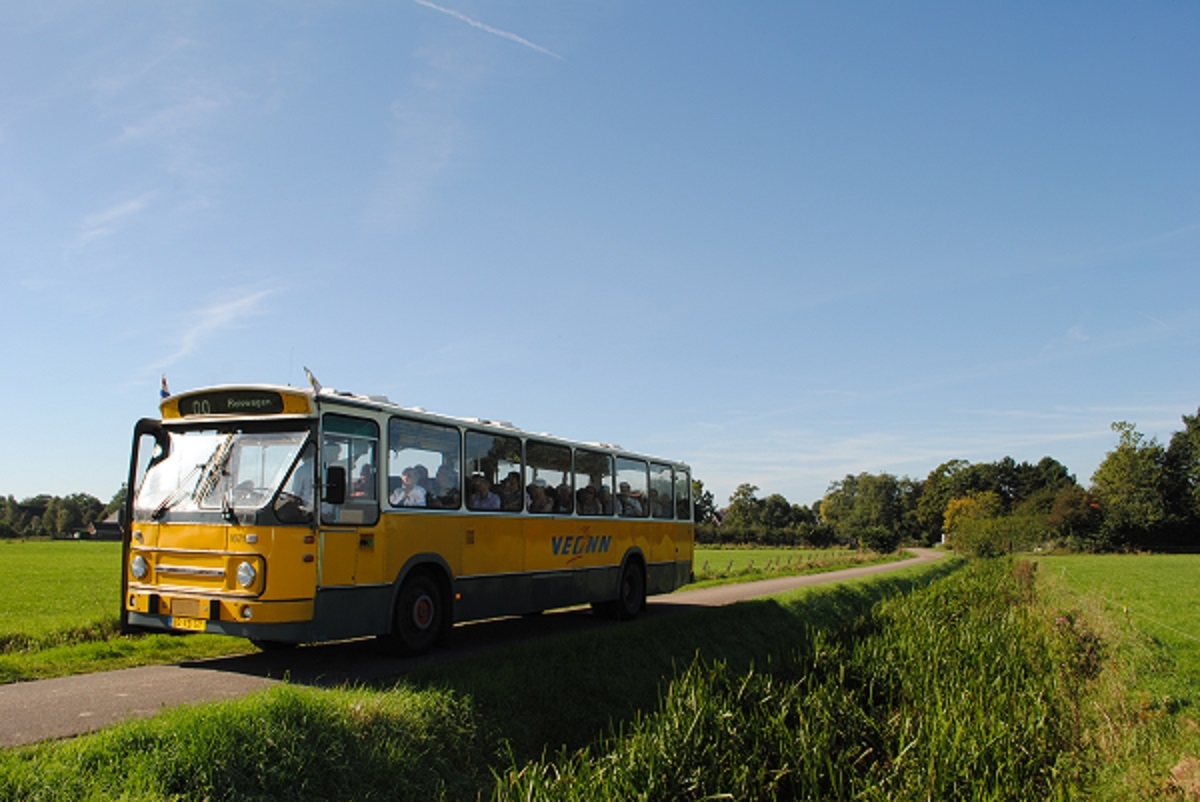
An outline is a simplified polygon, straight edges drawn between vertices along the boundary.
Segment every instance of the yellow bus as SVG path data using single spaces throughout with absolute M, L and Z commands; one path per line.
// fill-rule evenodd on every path
M 393 404 L 385 398 L 337 392 L 314 384 L 313 389 L 260 385 L 210 387 L 172 396 L 160 402 L 161 419 L 142 419 L 135 428 L 126 505 L 123 571 L 123 624 L 129 629 L 188 631 L 240 635 L 264 646 L 376 636 L 390 652 L 412 655 L 429 650 L 455 623 L 590 603 L 596 611 L 624 620 L 640 613 L 647 595 L 669 592 L 690 580 L 694 542 L 690 469 L 683 463 L 628 452 L 618 447 L 531 434 L 505 423 L 451 417 Z

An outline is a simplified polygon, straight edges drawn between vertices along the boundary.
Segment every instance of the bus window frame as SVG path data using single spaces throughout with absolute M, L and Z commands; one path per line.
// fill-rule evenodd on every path
M 320 424 L 320 448 L 318 456 L 323 480 L 320 522 L 326 526 L 374 526 L 380 519 L 379 483 L 380 479 L 379 461 L 382 442 L 378 421 L 372 418 L 331 411 L 322 414 Z M 350 492 L 353 483 L 352 472 L 350 462 L 363 453 L 354 448 L 354 442 L 370 443 L 370 460 L 362 464 L 370 466 L 374 491 L 370 496 L 356 497 Z M 341 440 L 349 450 L 344 459 L 330 463 L 328 451 L 331 443 Z M 349 426 L 345 430 L 328 424 L 349 421 Z M 339 504 L 335 499 L 339 488 L 344 496 Z M 345 473 L 340 478 L 337 474 L 337 467 Z M 362 512 L 361 519 L 356 513 Z

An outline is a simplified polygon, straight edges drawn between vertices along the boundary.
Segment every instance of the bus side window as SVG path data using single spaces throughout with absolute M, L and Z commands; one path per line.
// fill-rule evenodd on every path
M 616 513 L 624 517 L 645 517 L 649 514 L 647 494 L 648 475 L 646 462 L 622 457 L 616 459 L 618 487 Z
M 612 458 L 608 454 L 584 449 L 576 449 L 575 454 L 575 483 L 578 514 L 588 516 L 613 515 L 612 479 L 613 475 Z
M 692 517 L 691 500 L 691 483 L 689 474 L 686 470 L 675 469 L 675 494 L 676 518 L 682 521 L 691 521 Z
M 461 438 L 460 431 L 455 427 L 396 417 L 389 420 L 388 453 L 388 503 L 394 507 L 438 509 L 458 509 L 461 505 L 460 465 Z
M 573 495 L 571 487 L 571 451 L 568 446 L 528 439 L 526 443 L 527 493 L 527 510 L 532 513 L 550 513 L 569 514 L 573 508 Z
M 670 466 L 651 462 L 650 469 L 650 499 L 651 515 L 655 518 L 668 519 L 674 517 L 673 490 L 673 474 Z
M 522 450 L 520 438 L 477 431 L 467 431 L 465 443 L 465 469 L 471 474 L 467 489 L 467 506 L 470 510 L 519 512 L 525 508 L 522 481 Z

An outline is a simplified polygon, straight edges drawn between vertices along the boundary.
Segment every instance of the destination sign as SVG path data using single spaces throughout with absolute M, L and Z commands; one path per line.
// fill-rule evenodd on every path
M 217 415 L 275 415 L 284 413 L 284 400 L 281 394 L 277 392 L 261 390 L 229 390 L 206 392 L 183 396 L 177 399 L 178 412 L 181 417 L 187 417 Z

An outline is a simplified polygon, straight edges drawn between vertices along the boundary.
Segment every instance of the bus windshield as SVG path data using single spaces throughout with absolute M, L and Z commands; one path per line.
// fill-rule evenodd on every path
M 264 507 L 280 488 L 308 437 L 308 431 L 270 432 L 224 432 L 206 430 L 202 431 L 171 431 L 166 457 L 150 464 L 138 489 L 134 503 L 135 518 L 159 520 L 168 512 L 252 511 Z

